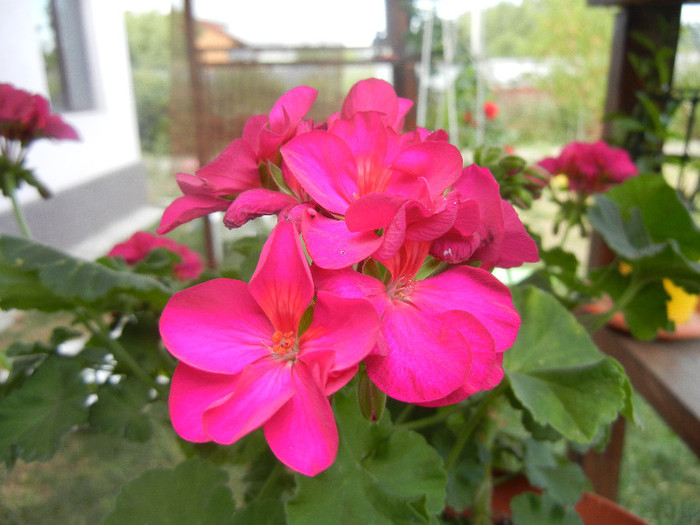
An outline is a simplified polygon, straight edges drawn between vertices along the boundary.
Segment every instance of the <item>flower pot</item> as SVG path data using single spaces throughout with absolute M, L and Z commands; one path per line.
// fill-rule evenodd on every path
M 609 499 L 594 493 L 584 492 L 579 502 L 575 505 L 575 509 L 581 518 L 584 525 L 650 525 L 648 522 L 630 512 Z M 494 525 L 509 523 L 512 514 L 510 504 L 513 498 L 525 492 L 541 493 L 539 489 L 530 484 L 525 476 L 519 476 L 493 486 L 492 498 L 493 520 Z M 462 513 L 447 512 L 452 515 L 458 514 L 467 517 L 472 514 L 467 510 Z
M 575 509 L 585 525 L 649 525 L 649 523 L 621 507 L 614 502 L 595 493 L 585 492 L 580 501 L 575 505 Z M 541 492 L 529 483 L 525 477 L 521 476 L 496 485 L 492 497 L 492 505 L 494 512 L 494 518 L 502 519 L 510 516 L 510 502 L 512 498 L 526 491 Z

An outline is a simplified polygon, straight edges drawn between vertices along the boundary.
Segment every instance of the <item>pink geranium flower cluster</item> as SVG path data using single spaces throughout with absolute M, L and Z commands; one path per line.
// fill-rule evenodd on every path
M 206 282 L 175 294 L 163 312 L 160 329 L 166 347 L 180 361 L 172 381 L 170 407 L 174 428 L 186 440 L 230 444 L 261 425 L 271 448 L 283 464 L 311 476 L 328 467 L 336 456 L 338 437 L 328 397 L 355 376 L 361 362 L 374 385 L 394 399 L 426 406 L 440 406 L 458 402 L 474 393 L 495 387 L 503 378 L 502 353 L 514 343 L 520 322 L 508 289 L 489 272 L 493 267 L 513 267 L 537 259 L 537 250 L 512 206 L 500 197 L 498 185 L 488 169 L 464 165 L 461 154 L 442 131 L 401 131 L 411 101 L 399 98 L 387 82 L 371 78 L 352 86 L 339 111 L 318 125 L 304 118 L 316 94 L 311 88 L 296 88 L 280 98 L 269 115 L 252 117 L 239 138 L 194 175 L 177 175 L 184 194 L 165 211 L 159 231 L 168 231 L 184 221 L 218 210 L 225 211 L 224 224 L 233 228 L 263 214 L 277 214 L 279 221 L 268 239 L 250 283 L 224 279 Z
M 9 141 L 18 141 L 24 148 L 35 139 L 44 137 L 48 138 L 78 140 L 78 136 L 74 128 L 64 122 L 59 115 L 51 113 L 49 102 L 43 96 L 35 94 L 16 88 L 10 84 L 4 83 L 0 85 L 0 136 Z
M 156 249 L 163 248 L 179 256 L 181 260 L 173 265 L 173 270 L 176 277 L 183 281 L 197 279 L 201 274 L 204 268 L 202 260 L 199 254 L 190 249 L 186 244 L 179 243 L 169 238 L 160 236 L 147 232 L 136 232 L 127 240 L 114 246 L 107 255 L 108 257 L 123 258 L 127 264 L 132 266 L 143 260 Z
M 605 192 L 611 187 L 621 183 L 627 179 L 638 174 L 638 170 L 626 151 L 620 148 L 611 147 L 603 141 L 598 141 L 593 143 L 571 142 L 565 146 L 558 157 L 552 157 L 541 160 L 538 164 L 554 175 L 563 174 L 567 177 L 570 190 L 585 195 Z

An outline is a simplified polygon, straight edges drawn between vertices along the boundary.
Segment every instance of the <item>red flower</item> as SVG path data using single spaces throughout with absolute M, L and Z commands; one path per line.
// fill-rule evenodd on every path
M 115 245 L 108 254 L 108 257 L 122 257 L 128 265 L 134 265 L 146 258 L 154 249 L 164 248 L 180 256 L 182 261 L 173 265 L 175 276 L 182 281 L 198 278 L 203 270 L 203 264 L 199 255 L 184 244 L 176 242 L 169 238 L 146 232 L 136 232 L 127 241 Z
M 486 101 L 483 106 L 483 111 L 485 116 L 487 120 L 494 120 L 499 112 L 499 107 L 495 102 L 491 101 Z
M 0 135 L 6 139 L 20 142 L 25 147 L 34 140 L 43 137 L 60 139 L 79 140 L 75 129 L 63 121 L 60 116 L 51 113 L 49 102 L 42 96 L 37 94 L 33 95 L 26 91 L 16 88 L 10 84 L 0 84 Z
M 538 164 L 554 175 L 559 174 L 566 175 L 571 190 L 588 195 L 603 192 L 631 177 L 638 174 L 638 170 L 626 151 L 620 148 L 611 147 L 601 140 L 594 143 L 572 142 L 566 145 L 559 156 L 543 159 Z

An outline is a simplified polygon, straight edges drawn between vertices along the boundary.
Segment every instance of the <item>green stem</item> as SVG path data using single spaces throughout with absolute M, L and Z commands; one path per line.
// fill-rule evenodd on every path
M 14 215 L 23 236 L 28 239 L 32 239 L 33 237 L 30 230 L 27 222 L 24 216 L 23 212 L 16 195 L 16 187 L 9 188 L 9 194 L 12 205 Z
M 506 387 L 506 379 L 504 378 L 500 385 L 490 391 L 481 401 L 474 414 L 467 420 L 458 433 L 458 438 L 451 451 L 445 464 L 446 470 L 450 470 L 455 464 L 459 458 L 464 447 L 468 443 L 479 423 L 483 421 L 492 402 L 497 399 Z
M 123 364 L 132 371 L 134 375 L 161 394 L 164 394 L 163 386 L 159 384 L 148 374 L 143 369 L 139 364 L 119 342 L 111 337 L 109 328 L 98 315 L 91 315 L 88 313 L 78 313 L 78 316 L 84 326 L 95 336 L 101 339 L 112 353 L 117 361 Z
M 275 483 L 280 477 L 284 471 L 284 468 L 282 463 L 277 460 L 275 464 L 268 476 L 255 499 L 260 500 L 265 499 L 275 486 Z
M 405 420 L 404 413 L 407 409 L 404 410 L 393 427 L 392 431 L 405 430 L 414 430 L 430 426 L 445 420 L 451 415 L 456 412 L 462 410 L 462 406 L 458 404 L 448 409 L 439 412 L 431 416 L 403 423 L 402 421 Z
M 632 301 L 646 283 L 646 281 L 642 280 L 641 281 L 633 278 L 632 280 L 619 299 L 614 302 L 610 310 L 594 317 L 592 321 L 586 325 L 589 333 L 594 333 L 609 323 L 613 316 L 617 313 L 624 310 Z

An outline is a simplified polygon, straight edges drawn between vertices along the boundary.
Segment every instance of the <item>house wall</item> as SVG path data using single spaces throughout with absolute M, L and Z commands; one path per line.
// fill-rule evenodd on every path
M 146 206 L 147 196 L 145 170 L 142 166 L 123 12 L 119 2 L 106 2 L 102 0 L 82 0 L 82 8 L 88 61 L 95 100 L 95 108 L 85 111 L 61 113 L 62 117 L 75 128 L 81 138 L 80 142 L 41 140 L 31 146 L 26 162 L 55 195 L 50 199 L 43 201 L 32 187 L 23 187 L 18 194 L 35 238 L 60 248 L 69 249 L 103 230 Z M 40 45 L 35 30 L 38 19 L 32 1 L 0 0 L 0 82 L 9 82 L 22 89 L 48 96 L 47 80 Z M 0 233 L 17 233 L 8 200 L 0 198 Z

